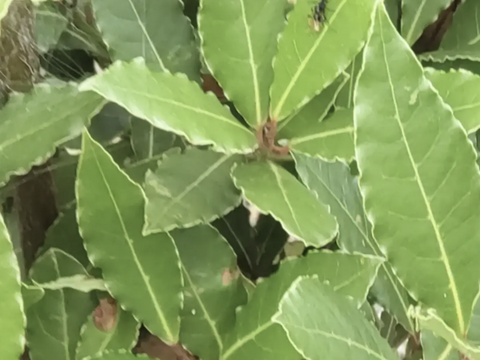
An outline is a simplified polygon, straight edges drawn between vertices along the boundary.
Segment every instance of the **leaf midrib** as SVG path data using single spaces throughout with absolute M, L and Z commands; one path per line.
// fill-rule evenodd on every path
M 273 118 L 278 119 L 283 107 L 285 102 L 296 83 L 298 79 L 303 72 L 308 63 L 322 41 L 327 31 L 322 31 L 305 57 L 300 63 L 295 73 L 292 77 L 290 82 L 287 86 L 274 111 L 273 112 Z M 343 0 L 337 7 L 330 18 L 330 21 L 333 23 L 338 14 L 345 4 L 347 0 Z
M 458 292 L 456 283 L 444 245 L 442 236 L 438 227 L 431 207 L 417 168 L 403 127 L 397 102 L 395 90 L 392 82 L 392 78 L 386 52 L 382 20 L 382 16 L 378 17 L 383 54 L 383 58 L 388 79 L 388 83 L 392 99 L 393 106 L 395 111 L 395 121 L 396 121 L 401 133 L 402 139 L 406 149 L 409 161 L 415 176 L 415 180 L 419 189 L 428 214 L 427 218 L 431 223 L 440 252 L 441 259 L 446 271 L 449 283 L 449 288 L 452 294 L 460 333 L 465 333 L 465 322 L 462 311 L 462 308 Z
M 159 304 L 158 303 L 153 290 L 148 280 L 148 276 L 146 274 L 133 246 L 133 242 L 128 233 L 119 208 L 99 161 L 95 150 L 92 146 L 92 150 L 98 170 L 101 176 L 113 205 L 123 233 L 124 234 L 123 238 L 126 242 L 132 254 L 133 259 L 138 269 L 153 303 L 154 307 L 166 333 L 167 337 L 171 340 L 175 339 L 164 314 Z M 137 184 L 133 183 L 137 189 L 141 190 Z M 170 234 L 166 234 L 171 238 Z

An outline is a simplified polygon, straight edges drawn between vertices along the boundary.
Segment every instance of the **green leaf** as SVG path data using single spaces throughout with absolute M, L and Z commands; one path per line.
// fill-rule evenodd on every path
M 179 252 L 185 281 L 184 296 L 184 307 L 181 313 L 181 326 L 180 341 L 191 352 L 197 355 L 203 360 L 218 360 L 223 347 L 223 335 L 235 325 L 235 311 L 237 307 L 247 302 L 247 294 L 243 286 L 240 272 L 236 264 L 236 257 L 229 245 L 215 229 L 207 225 L 203 225 L 185 230 L 178 230 L 171 233 Z
M 454 348 L 464 355 L 468 357 L 469 360 L 480 360 L 480 348 L 478 344 L 474 344 L 460 336 L 439 317 L 433 309 L 429 309 L 424 311 L 417 309 L 414 315 L 418 321 L 419 325 L 422 330 L 429 330 L 436 336 L 444 339 Z
M 328 285 L 323 283 L 316 278 L 308 278 L 300 277 L 292 285 L 283 297 L 280 303 L 278 312 L 273 316 L 273 321 L 281 325 L 286 331 L 289 339 L 299 351 L 303 358 L 314 359 L 325 358 L 332 360 L 354 359 L 359 360 L 384 359 L 398 360 L 398 355 L 394 353 L 385 340 L 381 338 L 374 326 L 366 320 L 360 312 L 356 309 L 343 297 L 339 295 Z
M 447 341 L 440 337 L 438 337 L 428 330 L 422 330 L 420 338 L 423 351 L 423 360 L 459 360 L 459 355 L 457 351 Z
M 230 176 L 230 172 L 235 164 L 242 162 L 242 158 L 237 155 L 226 155 L 207 150 L 202 150 L 190 148 L 183 154 L 177 152 L 163 158 L 155 172 L 147 171 L 145 182 L 145 191 L 147 198 L 145 213 L 146 217 L 144 228 L 144 233 L 149 234 L 154 232 L 169 231 L 178 227 L 182 228 L 189 227 L 202 223 L 208 223 L 221 216 L 226 214 L 239 205 L 241 198 L 240 192 L 236 189 Z
M 329 214 L 327 208 L 317 201 L 313 195 L 292 175 L 281 167 L 271 162 L 262 162 L 258 161 L 237 166 L 232 173 L 235 185 L 240 189 L 247 200 L 252 203 L 264 214 L 270 214 L 277 220 L 281 222 L 285 230 L 291 235 L 303 241 L 310 246 L 321 247 L 332 241 L 337 232 L 338 227 L 333 216 Z
M 331 109 L 334 102 L 338 94 L 344 86 L 349 77 L 347 73 L 341 73 L 335 80 L 332 84 L 331 84 L 296 113 L 279 123 L 277 129 L 277 138 L 282 139 L 290 139 L 297 136 L 311 134 L 311 128 L 323 120 Z
M 480 209 L 476 205 L 480 199 L 480 184 L 475 152 L 459 122 L 455 121 L 452 112 L 424 76 L 422 69 L 408 45 L 396 32 L 381 5 L 377 14 L 374 30 L 365 50 L 364 68 L 357 85 L 355 103 L 361 105 L 355 107 L 356 156 L 360 173 L 360 187 L 364 197 L 368 217 L 373 220 L 373 234 L 400 279 L 413 298 L 426 306 L 435 308 L 447 324 L 462 334 L 466 332 L 471 314 L 473 302 L 478 292 L 480 264 L 477 260 L 480 247 L 480 234 L 476 229 L 480 221 Z
M 274 63 L 274 80 L 271 90 L 271 101 L 270 114 L 273 119 L 281 120 L 303 105 L 331 83 L 350 63 L 363 46 L 371 23 L 374 9 L 378 0 L 359 0 L 355 1 L 341 0 L 333 0 L 329 1 L 326 12 L 327 22 L 321 25 L 320 31 L 316 31 L 309 21 L 312 10 L 312 3 L 308 0 L 298 0 L 295 5 L 294 10 L 289 14 L 287 26 L 280 39 L 278 46 L 278 54 Z
M 57 44 L 61 35 L 68 25 L 68 20 L 61 12 L 59 6 L 50 2 L 42 4 L 35 9 L 35 25 L 36 45 L 41 53 L 46 53 Z
M 353 102 L 354 96 L 354 92 L 357 82 L 359 73 L 361 69 L 363 60 L 363 50 L 358 53 L 345 71 L 345 72 L 349 77 L 347 82 L 345 86 L 343 86 L 335 100 L 335 106 L 338 108 L 351 108 L 354 106 Z
M 350 297 L 359 306 L 364 302 L 369 288 L 375 277 L 381 260 L 375 258 L 329 252 L 313 252 L 306 257 L 287 260 L 281 266 L 278 272 L 263 281 L 259 282 L 248 304 L 238 312 L 235 328 L 226 335 L 224 351 L 219 360 L 233 360 L 256 359 L 268 360 L 287 359 L 300 359 L 301 357 L 289 342 L 283 329 L 272 321 L 272 317 L 277 311 L 279 302 L 292 283 L 298 276 L 307 275 L 316 275 L 324 281 L 328 281 L 339 294 Z
M 449 50 L 454 51 L 458 54 L 469 55 L 478 59 L 480 56 L 480 39 L 477 26 L 477 20 L 480 15 L 480 4 L 475 1 L 463 1 L 456 10 L 452 22 L 444 36 L 440 45 L 440 50 Z
M 30 307 L 27 312 L 27 339 L 31 357 L 40 360 L 57 360 L 74 359 L 81 328 L 87 317 L 94 307 L 89 294 L 71 289 L 63 289 L 59 290 L 45 290 L 45 294 L 41 300 Z M 84 267 L 69 255 L 60 250 L 52 249 L 37 259 L 31 270 L 31 277 L 33 281 L 40 283 L 50 282 L 63 277 L 85 274 Z
M 426 27 L 437 19 L 439 14 L 445 9 L 451 5 L 452 1 L 450 0 L 403 0 L 402 5 L 402 23 L 401 32 L 404 38 L 409 45 L 413 45 L 415 42 L 421 35 Z
M 103 331 L 97 328 L 93 320 L 92 316 L 88 317 L 87 321 L 82 330 L 81 337 L 76 354 L 76 360 L 80 360 L 86 357 L 107 351 L 126 350 L 133 348 L 137 341 L 140 325 L 130 312 L 123 310 L 121 307 L 117 306 L 116 320 L 115 325 L 110 331 Z
M 287 241 L 288 235 L 283 229 L 280 223 L 270 216 L 261 216 L 253 227 L 250 223 L 250 212 L 243 204 L 222 218 L 216 220 L 213 224 L 227 240 L 234 250 L 236 254 L 240 268 L 249 278 L 254 280 L 260 277 L 267 277 L 273 273 L 275 269 L 274 260 L 282 251 Z
M 44 245 L 40 252 L 40 255 L 44 253 L 51 248 L 55 248 L 61 250 L 75 258 L 78 261 L 87 269 L 91 266 L 89 259 L 83 244 L 83 240 L 79 234 L 76 216 L 76 206 L 72 206 L 62 213 L 61 213 L 52 226 L 48 229 Z
M 179 314 L 182 304 L 181 293 L 182 281 L 178 254 L 171 236 L 167 233 L 142 236 L 145 196 L 140 186 L 129 179 L 113 161 L 110 155 L 97 143 L 93 141 L 88 132 L 84 132 L 82 152 L 77 173 L 76 193 L 77 199 L 77 214 L 80 232 L 91 261 L 94 265 L 102 270 L 104 279 L 109 292 L 118 300 L 124 309 L 132 311 L 138 320 L 144 323 L 148 330 L 168 343 L 177 343 L 180 325 Z
M 195 145 L 212 145 L 215 150 L 228 153 L 248 153 L 254 150 L 256 146 L 256 138 L 248 129 L 241 125 L 227 109 L 221 105 L 213 94 L 204 94 L 198 85 L 189 81 L 185 76 L 151 72 L 140 58 L 127 64 L 119 62 L 115 63 L 102 73 L 89 78 L 80 85 L 81 90 L 91 90 L 95 91 L 111 101 L 119 104 L 127 109 L 132 115 L 146 120 L 156 127 L 186 137 L 189 142 Z M 188 121 L 195 118 L 195 123 Z
M 188 20 L 183 14 L 182 4 L 177 0 L 142 0 L 138 1 L 124 0 L 92 0 L 96 23 L 109 50 L 113 60 L 129 61 L 139 56 L 143 57 L 150 69 L 174 73 L 182 72 L 188 75 L 192 80 L 198 78 L 200 67 L 199 56 L 191 26 Z
M 21 291 L 24 305 L 25 312 L 27 310 L 33 305 L 42 299 L 45 293 L 44 289 L 35 285 L 33 285 L 22 283 Z
M 428 80 L 430 80 L 445 102 L 452 108 L 455 118 L 459 120 L 466 131 L 470 134 L 480 128 L 480 114 L 479 116 L 480 102 L 478 99 L 480 96 L 480 76 L 465 70 L 461 69 L 457 71 L 453 70 L 446 72 L 430 69 L 426 69 L 425 74 Z
M 135 153 L 135 158 L 139 161 L 150 159 L 155 156 L 160 155 L 174 146 L 185 145 L 182 138 L 172 133 L 157 128 L 145 121 L 137 118 L 131 118 L 131 139 L 132 147 Z
M 88 124 L 91 117 L 100 110 L 104 103 L 101 97 L 92 92 L 79 93 L 76 84 L 67 84 L 59 86 L 54 86 L 38 84 L 30 94 L 16 94 L 10 97 L 9 102 L 0 110 L 0 185 L 5 183 L 12 175 L 22 175 L 28 172 L 32 166 L 41 164 L 54 152 L 56 147 L 80 134 L 84 126 Z
M 85 269 L 85 274 L 81 274 L 77 275 L 61 277 L 49 282 L 43 283 L 34 282 L 35 285 L 40 287 L 46 290 L 56 290 L 68 288 L 83 292 L 89 292 L 95 290 L 106 291 L 105 285 L 102 279 L 97 279 L 93 278 L 87 274 Z
M 302 181 L 318 198 L 324 204 L 328 205 L 331 213 L 336 219 L 339 225 L 339 235 L 336 241 L 341 248 L 351 253 L 358 253 L 367 254 L 384 257 L 377 242 L 371 234 L 371 225 L 366 216 L 363 206 L 363 200 L 359 191 L 357 179 L 351 175 L 349 166 L 341 162 L 332 163 L 298 154 L 294 154 L 296 169 Z M 371 291 L 378 301 L 399 320 L 406 329 L 413 333 L 414 326 L 408 314 L 410 299 L 405 289 L 398 280 L 392 267 L 388 262 L 383 262 L 380 267 L 379 272 Z
M 215 77 L 219 82 L 227 97 L 234 102 L 236 107 L 250 125 L 257 126 L 265 122 L 268 116 L 269 94 L 269 89 L 273 79 L 273 70 L 272 63 L 277 51 L 277 38 L 285 25 L 284 16 L 287 0 L 269 0 L 263 1 L 253 0 L 231 1 L 203 0 L 199 13 L 199 31 L 202 41 L 202 47 L 206 62 Z
M 22 353 L 25 345 L 24 328 L 25 324 L 24 309 L 21 292 L 20 271 L 7 228 L 1 215 L 0 216 L 0 271 L 2 278 L 0 282 L 0 314 L 2 330 L 2 337 L 0 349 L 0 359 L 11 360 L 18 359 Z
M 353 108 L 348 109 L 337 109 L 333 114 L 325 120 L 320 122 L 312 123 L 310 127 L 305 129 L 301 135 L 300 133 L 289 141 L 289 148 L 295 152 L 332 161 L 340 159 L 350 163 L 354 159 L 355 154 L 354 145 Z

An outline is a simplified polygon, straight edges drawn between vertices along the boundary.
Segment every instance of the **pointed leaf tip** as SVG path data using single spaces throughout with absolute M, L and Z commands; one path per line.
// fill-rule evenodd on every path
M 76 191 L 78 224 L 86 248 L 93 265 L 101 269 L 108 290 L 125 309 L 129 310 L 153 333 L 172 345 L 178 341 L 180 323 L 179 314 L 182 303 L 182 279 L 178 252 L 169 233 L 154 234 L 147 236 L 142 235 L 145 199 L 142 189 L 123 172 L 104 149 L 89 136 L 88 132 L 84 132 L 83 145 L 77 173 Z

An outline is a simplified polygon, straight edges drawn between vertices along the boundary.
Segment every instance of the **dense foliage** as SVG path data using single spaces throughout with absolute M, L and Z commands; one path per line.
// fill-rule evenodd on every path
M 480 6 L 477 0 L 322 0 L 190 0 L 118 0 L 36 1 L 35 6 L 35 49 L 41 60 L 41 79 L 29 93 L 12 92 L 0 112 L 0 180 L 3 209 L 0 218 L 0 360 L 18 359 L 27 345 L 31 360 L 132 360 L 150 355 L 166 360 L 171 356 L 146 350 L 145 335 L 184 356 L 204 360 L 423 359 L 427 360 L 480 359 L 480 306 L 478 302 L 480 275 L 480 174 L 477 163 L 477 133 L 480 128 Z M 44 168 L 54 179 L 58 216 L 30 268 L 22 263 L 22 242 L 13 194 L 23 175 L 48 162 Z M 437 49 L 417 50 L 428 25 L 437 22 L 446 11 L 454 15 Z M 0 19 L 6 17 L 10 1 L 0 1 Z

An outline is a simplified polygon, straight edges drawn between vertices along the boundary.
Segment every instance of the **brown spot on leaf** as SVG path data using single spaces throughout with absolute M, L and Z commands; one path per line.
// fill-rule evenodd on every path
M 109 297 L 100 299 L 100 303 L 96 308 L 93 313 L 93 321 L 95 325 L 99 330 L 107 332 L 111 330 L 115 327 L 117 318 L 117 314 L 118 308 L 115 299 Z
M 225 286 L 229 285 L 232 281 L 238 279 L 240 273 L 238 268 L 233 269 L 227 268 L 229 269 L 224 269 L 222 273 L 222 284 Z

